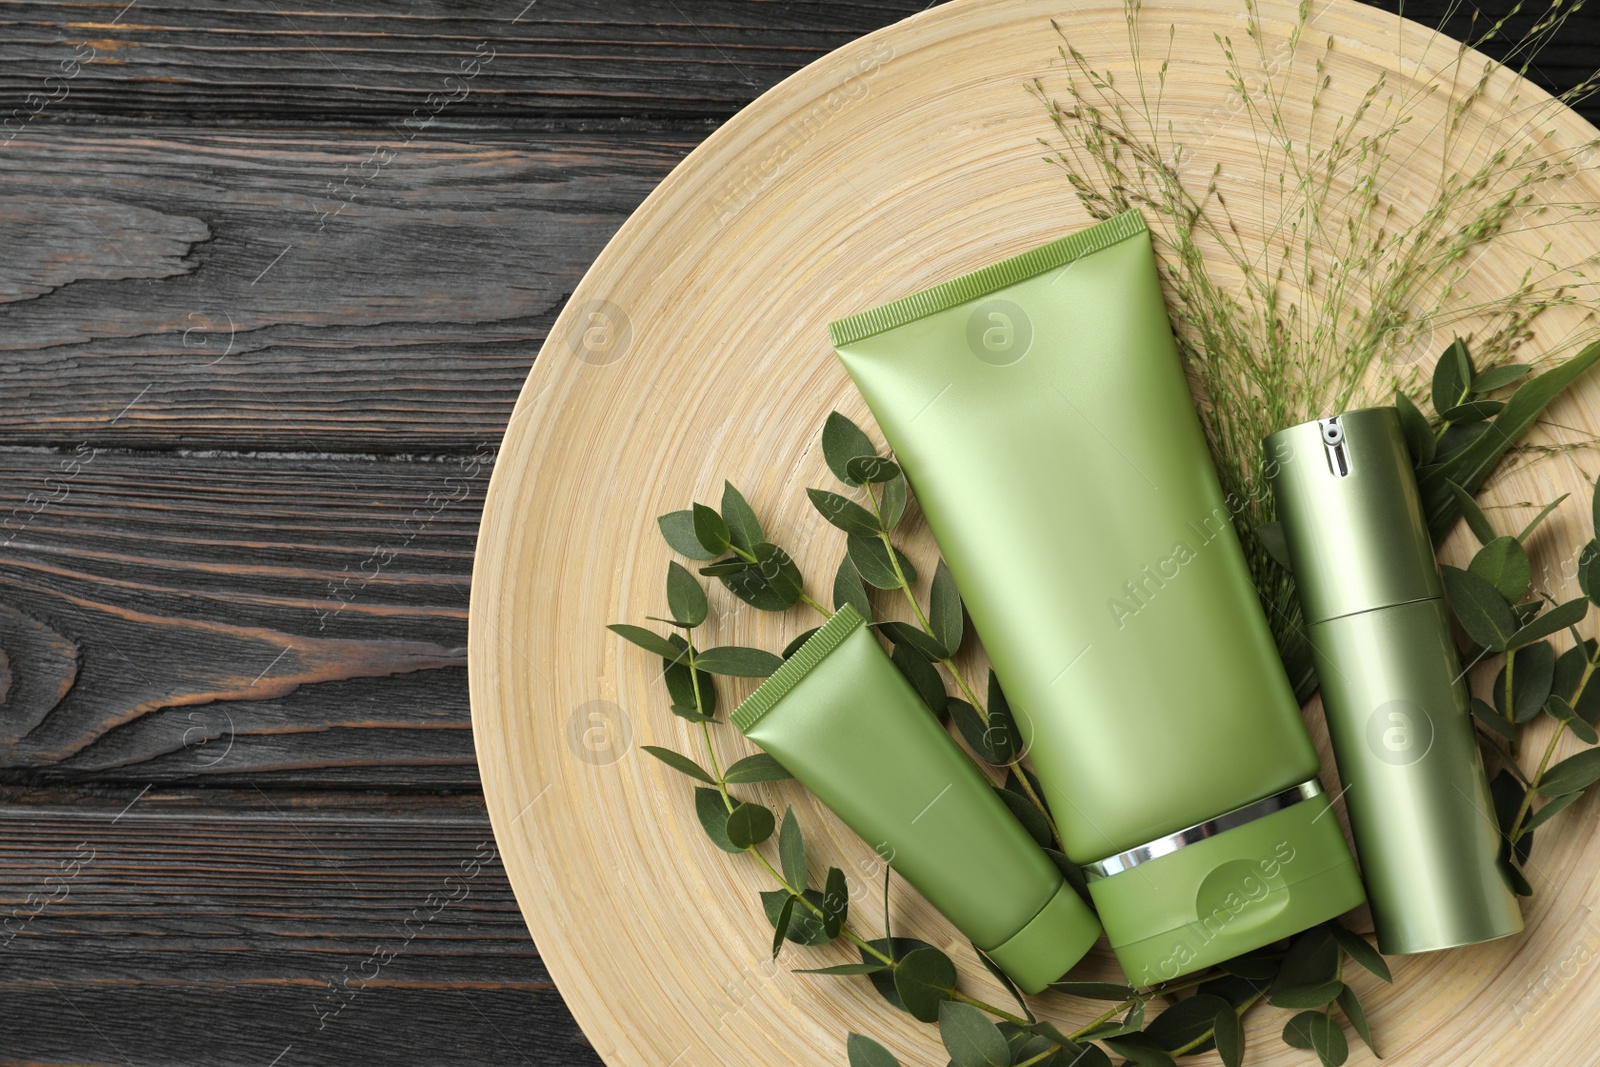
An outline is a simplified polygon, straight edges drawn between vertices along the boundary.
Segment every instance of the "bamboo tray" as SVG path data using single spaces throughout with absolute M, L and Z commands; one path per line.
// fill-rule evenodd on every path
M 600 1055 L 614 1067 L 844 1064 L 847 1030 L 874 1035 L 910 1066 L 946 1063 L 936 1032 L 891 1009 L 861 980 L 818 979 L 789 971 L 850 960 L 846 947 L 787 948 L 775 967 L 756 892 L 770 887 L 753 863 L 718 852 L 698 826 L 687 781 L 638 750 L 647 742 L 689 751 L 688 724 L 672 716 L 652 658 L 605 633 L 604 624 L 662 613 L 668 549 L 655 529 L 657 514 L 718 499 L 724 477 L 744 490 L 774 538 L 796 555 L 812 591 L 828 589 L 844 542 L 809 506 L 805 486 L 834 487 L 817 445 L 823 417 L 836 407 L 870 428 L 868 413 L 829 349 L 825 323 L 1055 238 L 1091 221 L 1036 139 L 1053 133 L 1041 105 L 1023 86 L 1040 76 L 1059 98 L 1063 85 L 1053 17 L 1095 63 L 1126 70 L 1129 50 L 1121 4 L 1096 0 L 956 0 L 841 48 L 767 92 L 688 157 L 620 230 L 579 286 L 542 349 L 515 410 L 492 479 L 479 544 L 471 608 L 470 671 L 476 746 L 493 827 L 524 916 L 561 991 Z M 1600 850 L 1590 797 L 1540 833 L 1524 935 L 1476 948 L 1395 960 L 1394 986 L 1354 978 L 1389 1065 L 1588 1061 L 1600 987 L 1590 976 L 1600 942 Z M 1213 30 L 1244 39 L 1243 6 L 1210 0 L 1150 0 L 1146 36 L 1166 50 L 1166 26 L 1176 25 L 1164 113 L 1205 155 L 1227 163 L 1251 133 L 1225 111 L 1227 88 Z M 1313 13 L 1313 35 L 1333 37 L 1329 114 L 1344 114 L 1382 69 L 1404 90 L 1428 79 L 1454 47 L 1424 29 L 1346 0 L 1333 0 Z M 814 858 L 853 875 L 852 924 L 881 937 L 883 907 L 870 878 L 872 853 L 791 782 L 755 787 L 771 807 L 795 806 Z M 1584 502 L 1595 463 L 1583 452 L 1551 457 L 1497 478 L 1488 501 L 1519 509 L 1569 490 Z M 798 609 L 777 617 L 747 608 L 714 587 L 711 639 L 776 649 L 816 622 Z M 894 928 L 948 948 L 969 990 L 997 1004 L 1004 997 L 949 926 L 897 881 Z M 1592 381 L 1560 400 L 1537 435 L 1591 436 L 1600 423 L 1600 393 Z M 1584 540 L 1587 506 L 1570 501 L 1535 543 L 1535 559 L 1558 567 Z M 1277 1040 L 1287 1014 L 1267 1007 L 1249 1015 L 1250 1063 L 1315 1063 Z M 1513 240 L 1491 246 L 1473 276 L 1503 290 L 1516 284 L 1530 249 Z M 1575 263 L 1600 245 L 1600 226 L 1583 224 L 1548 233 L 1557 259 Z M 1101 1009 L 1063 995 L 1036 998 L 1037 1011 L 1064 1026 L 1083 1024 Z M 1595 131 L 1570 111 L 1551 124 L 1565 143 L 1589 141 Z M 917 524 L 904 543 L 926 575 L 935 548 Z M 1293 4 L 1264 0 L 1268 36 L 1289 26 Z M 1104 942 L 1078 972 L 1086 978 L 1116 976 Z M 1423 137 L 1411 175 L 1432 183 L 1441 169 Z M 1482 106 L 1468 119 L 1481 130 L 1522 119 Z M 1600 201 L 1600 178 L 1591 167 L 1570 198 Z M 726 760 L 751 750 L 726 726 L 716 732 Z M 1445 115 L 1447 84 L 1419 111 L 1419 121 Z M 1540 326 L 1553 339 L 1577 322 L 1560 311 Z M 1391 199 L 1421 211 L 1422 191 L 1396 188 Z M 735 681 L 722 695 L 727 708 L 754 685 Z M 1515 79 L 1502 73 L 1490 99 L 1505 99 Z M 1444 556 L 1463 563 L 1470 546 L 1458 538 Z M 1557 574 L 1546 587 L 1570 595 L 1575 583 Z M 1545 95 L 1525 84 L 1519 109 Z M 1349 1062 L 1374 1062 L 1358 1045 Z

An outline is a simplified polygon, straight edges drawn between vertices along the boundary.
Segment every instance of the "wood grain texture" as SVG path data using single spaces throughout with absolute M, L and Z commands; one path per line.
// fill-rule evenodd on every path
M 0 443 L 129 447 L 210 446 L 280 451 L 467 452 L 498 436 L 539 342 L 585 266 L 646 193 L 692 145 L 686 141 L 589 137 L 533 141 L 517 148 L 448 141 L 285 133 L 256 138 L 171 128 L 96 132 L 31 129 L 0 154 L 0 229 L 17 235 L 0 267 L 0 295 L 12 294 L 0 343 L 10 398 L 31 414 L 0 429 Z
M 386 768 L 391 787 L 473 783 L 462 686 L 469 563 L 481 501 L 494 456 L 487 444 L 481 453 L 429 461 L 139 454 L 93 449 L 0 452 L 0 646 L 7 654 L 10 685 L 0 707 L 0 764 L 16 771 L 128 781 L 169 777 L 256 774 Z
M 514 906 L 481 805 L 474 798 L 355 798 L 217 791 L 205 796 L 126 790 L 113 795 L 13 793 L 0 799 L 0 944 L 8 1009 L 0 1018 L 3 1062 L 140 1065 L 214 1063 L 348 1064 L 354 1060 L 449 1064 L 598 1062 L 571 1027 Z
M 468 569 L 487 465 L 536 349 L 586 265 L 649 190 L 713 126 L 810 58 L 923 4 L 714 2 L 686 17 L 673 2 L 461 4 L 233 8 L 187 4 L 0 4 L 0 377 L 11 418 L 0 429 L 0 781 L 7 793 L 0 873 L 8 910 L 41 893 L 82 841 L 103 845 L 96 866 L 7 944 L 0 1063 L 596 1064 L 544 972 L 495 863 L 321 1032 L 314 1013 L 331 980 L 402 937 L 409 917 L 487 836 L 471 748 L 462 662 Z M 116 817 L 150 782 L 179 782 L 177 792 L 146 794 L 125 818 Z
M 862 980 L 821 980 L 789 970 L 847 962 L 847 951 L 786 949 L 774 965 L 755 893 L 772 887 L 758 865 L 719 852 L 701 832 L 684 779 L 637 749 L 644 742 L 698 753 L 699 739 L 667 710 L 657 662 L 604 632 L 604 624 L 660 614 L 668 552 L 653 517 L 716 496 L 725 477 L 741 487 L 822 596 L 844 545 L 805 499 L 804 487 L 831 484 L 816 438 L 830 408 L 872 422 L 827 344 L 826 323 L 1044 243 L 1089 222 L 1065 177 L 1039 159 L 1050 122 L 1023 85 L 1040 76 L 1061 96 L 1052 0 L 956 0 L 836 52 L 763 97 L 715 133 L 655 191 L 597 260 L 552 329 L 512 417 L 487 503 L 474 578 L 469 664 L 480 771 L 507 869 L 546 962 L 597 1049 L 612 1066 L 843 1063 L 848 1030 L 874 1035 L 910 1066 L 945 1064 L 934 1033 L 886 1005 Z M 1390 1065 L 1585 1059 L 1599 992 L 1570 976 L 1575 950 L 1592 957 L 1600 843 L 1587 801 L 1539 849 L 1526 935 L 1455 952 L 1396 960 L 1394 986 L 1354 977 Z M 1214 31 L 1243 39 L 1243 6 L 1223 15 L 1204 0 L 1144 4 L 1152 73 L 1176 25 L 1162 108 L 1202 179 L 1220 162 L 1219 184 L 1246 243 L 1268 239 L 1254 204 L 1252 131 L 1217 110 L 1229 91 Z M 1331 39 L 1322 115 L 1349 115 L 1380 70 L 1399 93 L 1433 80 L 1425 29 L 1343 1 L 1317 5 L 1307 39 Z M 1473 267 L 1472 285 L 1508 292 L 1548 238 L 1554 262 L 1582 264 L 1600 241 L 1600 223 L 1582 221 L 1497 241 Z M 792 804 L 807 828 L 814 869 L 875 870 L 873 852 L 791 782 L 754 790 L 778 810 Z M 1420 161 L 1392 183 L 1388 204 L 1405 220 L 1422 210 L 1441 165 L 1432 131 L 1450 106 L 1444 90 L 1428 97 L 1401 148 Z M 706 641 L 778 649 L 817 620 L 805 609 L 763 616 L 718 590 Z M 1494 483 L 1491 506 L 1589 493 L 1592 454 L 1526 465 Z M 963 965 L 964 988 L 996 1004 L 1006 999 L 956 932 L 903 885 L 891 903 L 896 928 L 949 948 Z M 1062 23 L 1075 45 L 1126 82 L 1130 61 L 1121 3 L 1086 0 Z M 1468 113 L 1465 159 L 1519 135 L 1525 111 L 1506 121 L 1516 82 L 1503 72 L 1490 82 L 1489 103 Z M 1590 380 L 1555 405 L 1537 440 L 1547 444 L 1600 427 L 1600 387 Z M 1305 1064 L 1310 1056 L 1277 1042 L 1286 1014 L 1272 1008 L 1250 1018 L 1251 1062 L 1269 1067 Z M 1541 558 L 1557 563 L 1575 553 L 1588 519 L 1580 506 L 1549 527 Z M 1037 1010 L 1064 1025 L 1082 1026 L 1105 1007 L 1055 994 L 1036 999 Z M 1589 310 L 1579 306 L 1540 321 L 1531 353 L 1567 338 Z M 850 916 L 870 937 L 885 921 L 875 890 L 858 878 Z M 1596 135 L 1576 114 L 1551 116 L 1556 145 L 1573 149 Z M 1309 60 L 1286 101 L 1291 129 L 1308 129 Z M 1270 50 L 1287 35 L 1294 3 L 1262 3 Z M 936 546 L 918 526 L 904 540 L 921 573 L 931 572 Z M 574 714 L 595 716 L 589 756 L 565 744 Z M 1087 980 L 1118 976 L 1103 943 L 1076 973 Z M 1589 169 L 1564 190 L 1581 203 L 1600 201 L 1600 178 Z M 725 726 L 717 732 L 724 761 L 750 750 Z M 662 964 L 642 975 L 631 961 L 647 945 Z M 1445 546 L 1447 562 L 1463 561 L 1465 533 Z M 1555 575 L 1551 594 L 1575 596 L 1574 582 Z M 725 707 L 752 687 L 735 681 L 724 690 Z M 680 888 L 641 897 L 636 885 Z
M 0 96 L 46 95 L 52 121 L 93 121 L 108 116 L 155 120 L 199 114 L 207 121 L 402 123 L 433 96 L 455 97 L 436 121 L 485 128 L 566 120 L 722 121 L 789 73 L 854 38 L 927 6 L 910 0 L 751 2 L 747 0 L 605 0 L 506 0 L 407 4 L 405 11 L 367 0 L 308 10 L 304 5 L 243 8 L 213 3 L 178 4 L 143 1 L 119 18 L 125 3 L 8 3 L 0 8 L 0 36 L 9 44 L 0 65 Z M 64 60 L 84 56 L 73 78 L 43 86 Z M 480 64 L 470 82 L 445 82 L 464 73 L 463 60 Z

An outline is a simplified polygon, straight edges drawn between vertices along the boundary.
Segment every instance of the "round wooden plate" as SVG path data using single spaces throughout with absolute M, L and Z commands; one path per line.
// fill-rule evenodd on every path
M 1131 69 L 1123 6 L 1107 0 L 956 0 L 853 43 L 782 82 L 708 139 L 648 199 L 598 258 L 556 323 L 522 392 L 496 465 L 480 536 L 471 608 L 470 671 L 476 745 L 493 828 L 527 923 L 567 1002 L 602 1057 L 614 1067 L 844 1064 L 848 1030 L 874 1035 L 910 1066 L 946 1063 L 936 1032 L 887 1006 L 862 979 L 823 979 L 790 972 L 850 960 L 845 947 L 787 948 L 774 966 L 756 892 L 771 887 L 753 862 L 717 851 L 697 825 L 688 781 L 639 750 L 645 743 L 698 752 L 698 737 L 670 713 L 655 659 L 607 634 L 604 625 L 663 613 L 667 549 L 654 518 L 696 500 L 714 504 L 731 478 L 824 600 L 844 543 L 807 503 L 805 486 L 834 486 L 817 447 L 822 420 L 836 407 L 870 427 L 870 416 L 828 346 L 825 323 L 1045 242 L 1090 222 L 1061 172 L 1042 160 L 1051 123 L 1025 85 L 1038 76 L 1059 100 L 1065 89 L 1053 17 L 1097 66 Z M 1394 985 L 1354 977 L 1389 1065 L 1482 1062 L 1587 1062 L 1600 986 L 1591 976 L 1600 947 L 1600 847 L 1586 800 L 1541 832 L 1524 935 L 1475 948 L 1396 960 Z M 1148 0 L 1143 17 L 1147 54 L 1166 51 L 1168 25 L 1176 25 L 1163 112 L 1207 167 L 1252 153 L 1249 127 L 1230 106 L 1215 30 L 1244 41 L 1244 5 L 1205 0 Z M 1395 91 L 1416 91 L 1448 64 L 1454 44 L 1349 0 L 1318 1 L 1307 38 L 1331 38 L 1325 129 L 1386 69 Z M 1499 477 L 1488 496 L 1514 521 L 1564 490 L 1576 495 L 1535 543 L 1548 591 L 1571 595 L 1568 560 L 1586 535 L 1590 454 L 1554 455 Z M 870 851 L 792 782 L 755 788 L 776 809 L 792 804 L 807 830 L 814 864 L 838 865 L 853 875 L 852 924 L 879 937 L 884 917 Z M 1502 73 L 1458 142 L 1480 149 L 1552 128 L 1561 144 L 1588 142 L 1595 131 L 1570 111 L 1536 127 L 1526 122 L 1543 93 Z M 1576 224 L 1492 244 L 1472 273 L 1485 292 L 1510 290 L 1545 239 L 1556 262 L 1577 263 L 1600 246 L 1600 225 Z M 802 607 L 778 616 L 747 609 L 717 586 L 708 639 L 778 649 L 818 619 Z M 1412 159 L 1389 194 L 1401 211 L 1421 212 L 1442 165 L 1429 125 L 1447 114 L 1450 79 L 1415 112 Z M 998 1004 L 1004 997 L 950 926 L 898 882 L 891 902 L 896 929 L 948 947 L 963 966 L 965 988 Z M 1600 424 L 1595 383 L 1560 400 L 1536 440 L 1581 440 Z M 1260 1065 L 1315 1062 L 1276 1038 L 1288 1015 L 1268 1007 L 1249 1015 L 1250 1060 Z M 1100 1007 L 1053 994 L 1034 1005 L 1065 1028 L 1086 1023 Z M 1580 313 L 1557 311 L 1540 323 L 1536 353 L 1572 331 Z M 1293 4 L 1262 0 L 1269 46 L 1288 32 Z M 1565 189 L 1571 200 L 1600 201 L 1600 181 L 1593 169 Z M 935 547 L 919 523 L 904 538 L 915 562 L 932 561 Z M 729 726 L 715 729 L 724 761 L 751 751 Z M 1079 973 L 1116 976 L 1103 942 Z M 1248 168 L 1221 178 L 1238 203 L 1250 197 Z M 752 687 L 736 681 L 722 694 L 727 708 Z M 1459 563 L 1471 548 L 1458 537 L 1445 554 Z

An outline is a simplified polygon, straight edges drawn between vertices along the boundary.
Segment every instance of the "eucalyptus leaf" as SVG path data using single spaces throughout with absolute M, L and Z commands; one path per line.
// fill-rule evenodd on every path
M 950 1055 L 952 1067 L 1009 1067 L 1011 1060 L 1008 1043 L 996 1025 L 979 1009 L 971 1005 L 949 1000 L 941 1000 L 936 1008 L 941 1039 Z
M 1238 1013 L 1231 1004 L 1227 1004 L 1219 1010 L 1213 1023 L 1213 1041 L 1224 1067 L 1240 1067 L 1243 1061 L 1244 1047 L 1244 1033 Z
M 1273 521 L 1258 526 L 1254 532 L 1257 539 L 1275 561 L 1286 570 L 1293 570 L 1285 535 L 1281 522 Z
M 1531 814 L 1526 820 L 1523 826 L 1523 832 L 1530 832 L 1579 799 L 1585 794 L 1583 788 L 1551 799 Z
M 1504 651 L 1508 643 L 1519 629 L 1517 619 L 1506 600 L 1494 586 L 1481 577 L 1455 567 L 1443 566 L 1441 573 L 1451 608 L 1467 633 L 1478 644 L 1494 651 Z
M 796 897 L 786 896 L 781 906 L 779 914 L 774 924 L 774 934 L 771 949 L 771 958 L 775 960 L 779 954 L 793 915 Z
M 1519 868 L 1505 856 L 1500 856 L 1499 865 L 1501 872 L 1516 895 L 1523 897 L 1530 897 L 1534 894 L 1532 888 Z
M 1452 481 L 1445 481 L 1456 500 L 1457 506 L 1469 527 L 1482 545 L 1487 545 L 1495 539 L 1496 535 L 1487 517 L 1470 493 Z
M 787 660 L 793 657 L 805 644 L 812 637 L 817 633 L 820 627 L 814 627 L 799 634 L 786 645 L 781 654 L 782 659 Z
M 1050 990 L 1088 999 L 1111 1001 L 1123 1001 L 1133 998 L 1135 991 L 1131 986 L 1114 983 L 1094 981 L 1059 981 L 1050 984 Z
M 667 765 L 692 778 L 712 786 L 716 784 L 715 779 L 692 759 L 675 751 L 661 747 L 645 745 L 642 749 Z
M 1551 401 L 1600 360 L 1600 342 L 1595 342 L 1558 366 L 1527 381 L 1519 387 L 1493 422 L 1494 433 L 1480 433 L 1447 462 L 1439 463 L 1418 478 L 1432 537 L 1437 544 L 1448 533 L 1458 516 L 1454 506 L 1454 499 L 1443 484 L 1445 480 L 1454 481 L 1470 492 L 1476 492 L 1507 451 L 1528 432 Z M 1481 428 L 1490 424 L 1480 423 L 1468 428 Z
M 908 496 L 907 482 L 902 471 L 902 476 L 884 483 L 880 499 L 879 508 L 885 530 L 892 531 L 896 528 L 904 514 Z
M 949 958 L 938 949 L 929 946 L 915 949 L 899 959 L 894 972 L 894 985 L 904 1007 L 912 1016 L 923 1022 L 936 1022 L 939 1017 L 940 1005 L 948 999 L 953 991 L 957 980 L 956 968 Z
M 1314 985 L 1298 985 L 1275 990 L 1269 998 L 1271 1004 L 1277 1007 L 1292 1009 L 1306 1009 L 1323 1007 L 1335 1000 L 1344 983 L 1336 980 Z
M 815 889 L 806 889 L 801 896 L 811 907 L 798 903 L 793 911 L 785 933 L 787 940 L 806 947 L 817 947 L 829 943 L 834 937 L 827 932 L 825 921 L 812 911 L 811 906 L 821 910 L 824 902 L 824 893 Z M 785 901 L 791 897 L 787 890 L 780 889 L 761 892 L 763 910 L 769 923 L 775 924 Z
M 1275 978 L 1281 967 L 1281 955 L 1266 948 L 1251 951 L 1221 962 L 1218 966 L 1225 973 L 1245 979 L 1253 983 L 1268 982 Z
M 807 494 L 816 510 L 831 524 L 845 532 L 871 538 L 876 537 L 880 528 L 876 517 L 864 507 L 839 494 L 817 488 L 807 488 Z
M 1581 718 L 1567 701 L 1558 694 L 1552 693 L 1545 708 L 1552 717 L 1564 723 L 1582 743 L 1593 745 L 1600 742 L 1600 734 L 1597 734 L 1595 728 Z
M 852 478 L 848 470 L 850 460 L 863 456 L 877 456 L 877 449 L 865 433 L 843 414 L 834 411 L 827 417 L 822 434 L 822 444 L 825 461 L 835 476 L 848 485 L 857 486 L 860 482 Z
M 891 562 L 888 550 L 880 538 L 871 538 L 850 534 L 847 541 L 847 551 L 861 578 L 874 587 L 881 589 L 893 589 L 900 588 L 901 583 Z M 916 581 L 916 572 L 909 559 L 896 548 L 895 553 L 907 585 Z
M 1012 978 L 991 959 L 989 955 L 978 947 L 975 942 L 969 942 L 980 962 L 992 977 L 1006 989 L 1024 1015 L 1032 1019 L 1032 1014 L 1026 1003 L 1020 990 Z
M 1402 430 L 1415 467 L 1423 467 L 1433 462 L 1436 446 L 1436 440 L 1427 419 L 1405 393 L 1396 391 L 1395 406 L 1398 412 Z
M 1439 358 L 1435 366 L 1432 378 L 1431 399 L 1436 412 L 1442 413 L 1460 404 L 1469 397 L 1471 384 L 1475 377 L 1465 342 L 1457 337 Z
M 1218 1013 L 1225 1011 L 1233 1015 L 1233 1008 L 1227 1001 L 1210 994 L 1200 993 L 1175 1002 L 1145 1027 L 1144 1034 L 1168 1052 L 1172 1052 L 1211 1035 Z
M 765 540 L 761 525 L 755 513 L 739 490 L 733 486 L 731 482 L 725 481 L 721 505 L 721 514 L 727 526 L 732 545 L 749 552 Z
M 1555 798 L 1579 791 L 1600 780 L 1600 749 L 1588 749 L 1561 761 L 1548 769 L 1539 782 L 1538 792 L 1545 796 Z
M 694 529 L 697 537 L 704 550 L 715 556 L 727 551 L 731 545 L 729 528 L 721 515 L 709 507 L 695 502 L 692 507 Z
M 781 658 L 764 650 L 739 646 L 721 646 L 705 650 L 697 654 L 695 661 L 697 667 L 711 674 L 735 677 L 757 678 L 770 676 L 783 662 Z
M 707 618 L 708 604 L 704 591 L 697 580 L 687 569 L 675 562 L 669 562 L 666 591 L 669 609 L 675 622 L 688 628 L 699 626 Z
M 871 602 L 865 585 L 850 558 L 847 554 L 841 561 L 833 585 L 833 601 L 835 610 L 841 609 L 847 603 L 854 607 L 863 619 L 870 621 L 873 615 Z
M 879 1043 L 852 1031 L 847 1038 L 847 1050 L 849 1067 L 901 1067 L 899 1061 Z
M 697 787 L 695 791 L 695 800 L 697 816 L 706 834 L 718 848 L 731 853 L 739 853 L 744 851 L 743 846 L 735 845 L 729 837 L 727 831 L 728 812 L 721 795 L 716 789 Z
M 1517 631 L 1506 644 L 1508 649 L 1517 649 L 1550 636 L 1582 621 L 1587 614 L 1590 604 L 1587 598 L 1581 597 L 1554 607 L 1533 619 Z
M 751 784 L 787 780 L 793 777 L 774 757 L 765 753 L 758 753 L 739 760 L 729 766 L 724 774 L 724 779 L 727 784 Z
M 1471 383 L 1470 388 L 1473 395 L 1486 395 L 1519 381 L 1534 368 L 1529 364 L 1508 364 L 1487 369 L 1476 376 Z
M 645 628 L 629 624 L 608 624 L 607 629 L 628 641 L 646 650 L 669 660 L 676 660 L 681 654 L 681 650 L 677 648 L 665 637 Z
M 718 707 L 717 691 L 712 676 L 703 670 L 691 670 L 687 662 L 689 644 L 679 634 L 671 634 L 668 640 L 673 649 L 672 658 L 662 657 L 662 675 L 676 712 L 681 708 L 703 714 L 707 720 L 713 719 Z
M 1385 982 L 1392 982 L 1392 975 L 1390 969 L 1380 953 L 1363 937 L 1335 923 L 1330 929 L 1336 943 L 1355 963 Z
M 762 542 L 752 549 L 755 560 L 754 568 L 766 584 L 787 607 L 798 602 L 803 592 L 803 579 L 797 566 L 785 550 L 769 542 Z
M 891 460 L 875 455 L 863 455 L 851 459 L 847 465 L 847 471 L 853 483 L 857 485 L 886 483 L 902 477 L 901 468 Z
M 1002 762 L 1010 763 L 1024 754 L 1027 746 L 1020 727 L 1009 705 L 997 676 L 991 668 L 988 675 L 988 731 L 991 749 Z
M 804 836 L 791 808 L 786 809 L 779 832 L 779 846 L 780 866 L 785 880 L 791 888 L 802 892 L 807 886 L 809 877 Z
M 1509 704 L 1505 688 L 1507 669 L 1503 667 L 1495 679 L 1493 694 L 1496 706 L 1502 715 L 1518 723 L 1523 723 L 1533 720 L 1549 698 L 1553 687 L 1555 659 L 1553 649 L 1547 642 L 1538 642 L 1517 650 L 1507 662 L 1512 669 L 1513 690 Z
M 1595 603 L 1600 603 L 1600 541 L 1592 540 L 1580 551 L 1577 567 L 1577 577 L 1581 591 Z
M 1454 469 L 1471 447 L 1484 438 L 1493 426 L 1487 421 L 1461 424 L 1450 424 L 1438 440 L 1434 465 L 1421 476 L 1427 478 L 1437 471 L 1448 471 Z M 1459 518 L 1459 511 L 1453 511 L 1453 515 Z M 1453 508 L 1454 497 L 1450 500 Z
M 1505 408 L 1505 402 L 1493 400 L 1473 400 L 1456 406 L 1441 413 L 1441 418 L 1450 423 L 1461 424 L 1480 421 L 1491 418 Z
M 1292 1047 L 1311 1051 L 1313 1047 L 1309 1029 L 1311 1019 L 1323 1017 L 1321 1012 L 1305 1011 L 1295 1015 L 1286 1023 L 1282 1036 L 1283 1041 Z
M 701 543 L 696 532 L 693 510 L 685 509 L 658 516 L 657 522 L 665 540 L 674 551 L 688 558 L 701 561 L 714 559 L 719 553 L 707 550 Z
M 752 564 L 745 559 L 735 556 L 730 556 L 698 569 L 702 576 L 723 578 L 727 576 L 740 574 L 752 568 Z
M 962 601 L 952 576 L 942 558 L 936 566 L 930 596 L 929 625 L 934 636 L 943 648 L 953 655 L 961 646 L 964 634 L 964 625 Z
M 1527 790 L 1509 773 L 1503 769 L 1490 782 L 1491 797 L 1496 817 L 1504 839 L 1509 839 L 1516 814 L 1524 802 Z M 1517 863 L 1525 863 L 1532 846 L 1531 835 L 1524 834 L 1511 847 Z
M 1118 1037 L 1102 1039 L 1105 1045 L 1139 1067 L 1174 1067 L 1174 1061 L 1170 1055 L 1142 1033 L 1135 1032 Z
M 1323 1067 L 1340 1067 L 1348 1057 L 1348 1044 L 1341 1028 L 1328 1014 L 1316 1011 L 1303 1011 L 1290 1019 L 1283 1032 L 1283 1040 L 1294 1047 L 1315 1050 Z
M 1376 1053 L 1370 1028 L 1364 1010 L 1352 988 L 1346 986 L 1339 996 L 1337 1002 L 1364 1043 Z
M 1571 495 L 1568 493 L 1563 493 L 1553 501 L 1544 506 L 1541 510 L 1523 529 L 1517 536 L 1518 541 L 1525 543 L 1551 513 Z
M 726 835 L 729 842 L 741 850 L 763 842 L 770 838 L 775 828 L 775 819 L 770 809 L 752 802 L 743 802 L 737 804 L 726 816 Z
M 1326 926 L 1319 926 L 1298 935 L 1292 943 L 1282 962 L 1272 988 L 1276 990 L 1319 985 L 1333 981 L 1337 978 L 1338 950 L 1330 929 Z
M 714 716 L 706 714 L 691 706 L 673 704 L 669 707 L 673 714 L 693 723 L 716 721 Z
M 853 963 L 813 969 L 796 969 L 792 973 L 801 974 L 811 974 L 827 976 L 850 977 L 863 976 L 876 973 L 887 969 L 887 965 L 877 961 L 869 963 Z
M 909 937 L 895 937 L 891 939 L 877 939 L 867 942 L 868 946 L 898 962 L 910 953 L 919 949 L 932 947 L 925 942 Z M 877 992 L 894 1007 L 903 1011 L 907 1010 L 896 988 L 893 971 L 887 969 L 882 972 L 870 975 L 870 980 Z M 877 957 L 868 953 L 866 949 L 859 949 L 863 963 L 877 961 Z M 887 905 L 887 871 L 886 867 L 885 900 Z
M 916 626 L 896 620 L 882 622 L 878 627 L 881 633 L 896 645 L 908 644 L 931 661 L 939 661 L 950 658 L 950 650 L 945 648 L 934 638 Z
M 971 704 L 959 698 L 951 697 L 947 705 L 950 717 L 968 747 L 980 760 L 993 765 L 1002 765 L 1010 761 L 1001 757 L 994 749 L 988 724 Z
M 996 788 L 996 792 L 1012 813 L 1041 847 L 1046 847 L 1052 844 L 1053 840 L 1049 825 L 1040 811 L 1026 795 L 1007 789 Z
M 1519 602 L 1527 593 L 1531 580 L 1531 565 L 1520 540 L 1507 536 L 1500 536 L 1485 542 L 1469 564 L 1468 571 L 1488 582 L 1509 602 Z
M 1506 741 L 1517 741 L 1517 732 L 1514 726 L 1502 715 L 1479 698 L 1473 697 L 1471 701 L 1471 710 L 1474 717 L 1488 729 Z
M 911 685 L 925 705 L 942 721 L 948 717 L 947 701 L 948 695 L 943 678 L 925 655 L 909 643 L 899 643 L 894 646 L 891 660 Z
M 849 894 L 848 885 L 843 871 L 836 867 L 830 867 L 825 880 L 823 896 L 824 930 L 830 940 L 839 936 L 848 918 L 849 902 Z

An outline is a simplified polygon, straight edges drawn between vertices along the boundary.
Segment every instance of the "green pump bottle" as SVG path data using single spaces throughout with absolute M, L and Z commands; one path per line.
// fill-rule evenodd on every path
M 1424 952 L 1503 937 L 1523 929 L 1519 906 L 1497 864 L 1502 840 L 1470 712 L 1469 695 L 1450 630 L 1442 585 L 1396 409 L 1378 406 L 1309 422 L 1273 434 L 1265 442 L 1266 461 L 1320 681 L 1324 709 L 1381 951 L 1389 955 Z

